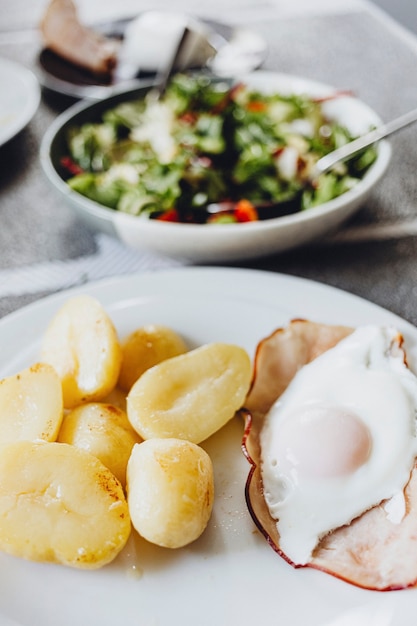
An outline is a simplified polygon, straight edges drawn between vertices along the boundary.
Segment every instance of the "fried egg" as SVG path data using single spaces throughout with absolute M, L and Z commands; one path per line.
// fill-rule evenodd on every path
M 417 378 L 406 365 L 403 351 L 399 349 L 402 339 L 397 330 L 391 327 L 363 326 L 298 371 L 291 383 L 266 415 L 260 438 L 261 450 L 261 469 L 264 495 L 270 514 L 277 522 L 281 550 L 292 563 L 298 565 L 307 564 L 321 538 L 336 528 L 346 525 L 370 508 L 390 498 L 399 497 L 408 481 L 417 455 L 416 421 L 417 401 Z

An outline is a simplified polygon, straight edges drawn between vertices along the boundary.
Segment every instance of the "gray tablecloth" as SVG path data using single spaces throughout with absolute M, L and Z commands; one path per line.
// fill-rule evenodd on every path
M 0 150 L 0 315 L 4 315 L 46 294 L 71 285 L 112 274 L 172 267 L 179 263 L 126 249 L 114 241 L 86 230 L 49 186 L 39 163 L 39 144 L 45 130 L 58 113 L 70 104 L 70 100 L 45 92 L 39 109 L 27 128 Z M 386 176 L 361 212 L 337 235 L 306 248 L 249 262 L 243 261 L 232 265 L 258 268 L 301 276 L 337 286 L 375 302 L 417 324 L 416 220 L 417 188 L 415 173 L 417 125 L 392 137 L 393 159 Z M 324 13 L 317 15 L 282 15 L 268 3 L 246 25 L 263 36 L 270 49 L 263 68 L 311 78 L 352 91 L 373 108 L 386 120 L 417 106 L 417 39 L 365 4 L 353 10 Z M 0 0 L 0 55 L 19 62 L 37 72 L 40 43 L 33 25 L 35 8 L 39 12 L 39 3 L 33 8 L 32 23 L 26 16 L 12 11 L 7 21 L 7 2 Z

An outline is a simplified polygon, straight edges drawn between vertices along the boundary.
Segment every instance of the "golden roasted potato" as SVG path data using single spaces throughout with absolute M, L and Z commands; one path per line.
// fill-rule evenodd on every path
M 49 364 L 37 363 L 15 375 L 0 380 L 0 444 L 21 440 L 36 440 L 55 441 L 63 418 L 63 403 L 61 382 L 56 372 Z
M 131 333 L 122 344 L 122 363 L 119 378 L 119 385 L 124 391 L 128 392 L 137 379 L 149 368 L 169 358 L 185 353 L 187 350 L 187 346 L 181 337 L 173 330 L 165 326 L 149 324 L 138 329 Z
M 94 456 L 73 446 L 59 443 L 23 441 L 4 445 L 0 451 L 0 549 L 15 556 L 36 561 L 53 562 L 78 568 L 91 569 L 99 568 L 114 559 L 124 546 L 131 532 L 131 525 L 127 502 L 121 485 L 110 471 Z
M 127 414 L 130 422 L 143 439 L 170 437 L 184 439 L 196 443 L 203 441 L 227 423 L 242 405 L 249 388 L 251 377 L 251 362 L 247 353 L 242 347 L 214 342 L 163 362 L 146 371 L 133 386 L 127 397 Z
M 151 439 L 135 445 L 128 463 L 127 479 L 128 504 L 133 526 L 141 536 L 150 542 L 168 548 L 179 548 L 192 542 L 200 536 L 206 527 L 211 515 L 214 496 L 213 469 L 210 457 L 201 447 L 188 441 L 171 439 Z
M 62 382 L 65 408 L 72 408 L 83 402 L 92 401 L 100 401 L 108 395 L 116 385 L 120 369 L 121 359 L 121 347 L 113 324 L 103 307 L 96 299 L 86 295 L 71 298 L 60 308 L 51 321 L 43 338 L 41 353 L 41 360 L 50 364 L 55 368 Z
M 126 482 L 126 466 L 134 445 L 142 440 L 130 424 L 124 411 L 110 404 L 102 403 L 88 403 L 77 407 L 65 415 L 58 437 L 59 442 L 67 443 L 86 450 L 101 460 L 104 465 L 110 469 L 123 486 Z

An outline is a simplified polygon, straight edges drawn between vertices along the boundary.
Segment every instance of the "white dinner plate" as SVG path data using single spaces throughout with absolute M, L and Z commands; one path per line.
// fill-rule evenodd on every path
M 2 87 L 0 90 L 0 147 L 21 131 L 29 122 L 37 110 L 40 100 L 40 86 L 34 74 L 23 66 L 17 63 L 4 58 L 0 58 L 0 84 Z
M 417 612 L 417 589 L 381 593 L 363 590 L 318 571 L 310 569 L 293 569 L 270 548 L 252 523 L 244 498 L 244 485 L 249 468 L 240 447 L 243 424 L 236 418 L 203 444 L 214 462 L 216 497 L 212 518 L 202 537 L 190 546 L 174 551 L 153 546 L 137 538 L 131 539 L 125 549 L 113 563 L 98 571 L 83 571 L 55 565 L 29 562 L 0 553 L 0 623 L 17 626 L 192 626 L 278 624 L 293 626 L 403 626 L 414 625 Z M 121 337 L 146 322 L 168 324 L 184 336 L 191 347 L 214 341 L 233 342 L 245 347 L 252 356 L 259 340 L 295 316 L 323 322 L 356 325 L 369 323 L 395 324 L 404 335 L 411 362 L 417 363 L 417 330 L 408 323 L 378 306 L 339 290 L 302 279 L 259 271 L 207 267 L 162 271 L 107 280 L 46 298 L 0 320 L 0 376 L 14 373 L 38 360 L 41 338 L 49 319 L 69 297 L 77 293 L 89 293 L 100 300 L 114 321 Z

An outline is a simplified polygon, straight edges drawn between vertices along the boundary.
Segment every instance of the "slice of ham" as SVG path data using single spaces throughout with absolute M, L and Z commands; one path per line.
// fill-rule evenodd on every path
M 45 46 L 66 60 L 87 70 L 96 75 L 110 75 L 117 62 L 118 43 L 113 40 L 103 37 L 80 23 L 75 5 L 72 0 L 51 0 L 40 24 L 40 29 Z
M 316 548 L 307 566 L 321 570 L 360 587 L 380 591 L 406 588 L 417 584 L 417 468 L 410 468 L 411 478 L 404 492 L 405 515 L 399 520 L 387 514 L 386 501 L 372 508 L 347 525 L 335 530 L 322 539 Z M 265 415 L 288 385 L 297 371 L 303 366 L 350 334 L 353 329 L 342 326 L 332 326 L 301 320 L 294 320 L 287 328 L 278 330 L 261 342 L 256 351 L 253 381 L 245 405 L 247 410 L 243 449 L 251 465 L 246 487 L 246 497 L 249 510 L 256 524 L 274 550 L 291 563 L 280 548 L 280 540 L 276 522 L 271 516 L 263 496 L 263 489 L 260 465 L 260 452 L 259 436 Z M 402 339 L 400 335 L 397 349 L 401 348 Z

